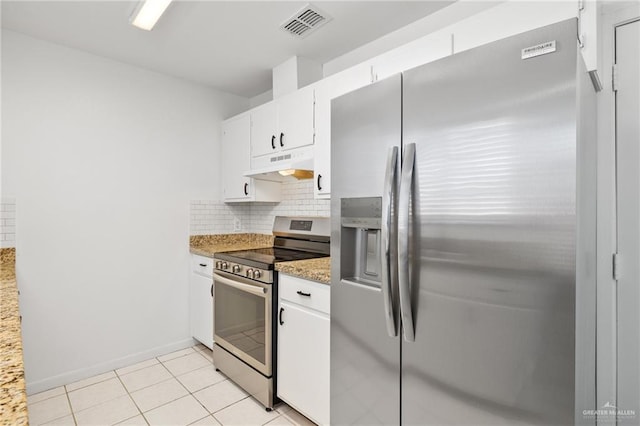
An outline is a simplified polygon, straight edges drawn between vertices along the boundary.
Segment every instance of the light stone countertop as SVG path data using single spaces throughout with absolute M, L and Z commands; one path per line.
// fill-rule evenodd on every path
M 276 263 L 275 269 L 280 272 L 289 275 L 326 284 L 330 284 L 331 280 L 330 261 L 330 257 L 320 258 Z
M 0 252 L 0 314 L 2 326 L 0 332 L 0 424 L 7 425 L 28 425 L 27 401 L 25 386 L 20 317 L 18 302 L 18 292 L 15 273 L 15 248 L 2 248 Z
M 274 237 L 272 235 L 260 234 L 246 233 L 244 234 L 195 235 L 190 237 L 190 251 L 191 253 L 212 258 L 215 253 L 219 252 L 271 247 L 273 246 Z M 286 274 L 326 284 L 330 284 L 330 257 L 320 258 L 287 262 L 280 262 L 275 265 L 276 270 Z
M 190 236 L 190 251 L 191 253 L 212 258 L 214 254 L 218 252 L 253 249 L 258 248 L 272 247 L 274 239 L 273 235 L 245 233 L 242 234 L 199 235 Z

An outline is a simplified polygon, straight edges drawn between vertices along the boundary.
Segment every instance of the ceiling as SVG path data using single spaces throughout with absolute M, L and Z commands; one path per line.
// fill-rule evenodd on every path
M 320 1 L 312 3 L 334 19 L 304 39 L 298 39 L 279 28 L 281 24 L 308 2 L 289 1 L 174 1 L 151 32 L 140 30 L 128 24 L 129 16 L 138 2 L 132 1 L 8 1 L 2 0 L 2 27 L 35 37 L 217 88 L 250 98 L 271 89 L 271 68 L 296 55 L 324 63 L 449 5 L 452 1 Z

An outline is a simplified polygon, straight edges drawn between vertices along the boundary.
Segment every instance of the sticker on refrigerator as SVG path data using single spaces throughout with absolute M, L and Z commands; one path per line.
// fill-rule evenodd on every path
M 526 59 L 535 57 L 546 54 L 556 52 L 556 40 L 543 43 L 533 46 L 522 49 L 521 54 L 521 59 Z

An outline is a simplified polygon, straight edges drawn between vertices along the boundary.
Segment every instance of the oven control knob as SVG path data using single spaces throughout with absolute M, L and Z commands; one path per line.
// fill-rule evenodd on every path
M 220 268 L 224 270 L 228 269 L 228 265 L 227 262 L 222 262 Z
M 255 270 L 253 273 L 253 277 L 254 279 L 258 279 L 261 278 L 261 274 L 262 275 L 260 270 Z
M 220 261 L 216 261 L 215 266 L 216 269 L 221 269 L 221 263 Z
M 250 268 L 251 269 L 247 269 L 246 273 L 246 277 L 248 278 L 252 278 L 253 276 L 254 270 Z
M 232 270 L 233 273 L 239 273 L 241 269 L 242 268 L 238 265 L 233 265 Z

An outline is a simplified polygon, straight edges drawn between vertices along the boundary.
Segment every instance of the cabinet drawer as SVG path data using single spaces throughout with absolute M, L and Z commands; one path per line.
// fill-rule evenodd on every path
M 213 277 L 213 265 L 214 259 L 198 255 L 192 254 L 191 263 L 191 270 L 200 274 L 204 275 L 208 277 Z
M 330 314 L 330 286 L 323 284 L 283 274 L 279 274 L 278 290 L 280 299 L 285 300 L 322 312 Z

